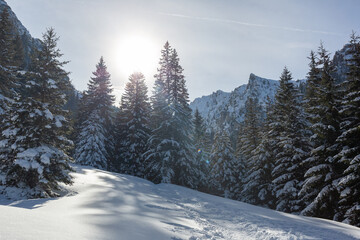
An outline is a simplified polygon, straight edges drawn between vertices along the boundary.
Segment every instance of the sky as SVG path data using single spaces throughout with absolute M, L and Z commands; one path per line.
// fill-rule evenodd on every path
M 187 83 L 191 100 L 204 95 L 208 95 L 217 90 L 230 91 L 239 86 L 247 83 L 250 73 L 269 79 L 278 79 L 285 65 L 289 68 L 295 79 L 304 79 L 308 71 L 308 57 L 311 50 L 317 50 L 321 40 L 332 55 L 348 42 L 350 33 L 354 31 L 360 33 L 360 0 L 354 0 L 238 0 L 59 0 L 6 0 L 17 16 L 33 37 L 40 38 L 47 27 L 53 27 L 60 37 L 58 45 L 65 59 L 71 62 L 64 67 L 69 73 L 73 84 L 79 90 L 85 90 L 99 59 L 103 56 L 110 72 L 115 94 L 118 102 L 130 74 L 135 71 L 144 72 L 151 96 L 152 87 L 162 48 L 166 41 L 177 50 Z

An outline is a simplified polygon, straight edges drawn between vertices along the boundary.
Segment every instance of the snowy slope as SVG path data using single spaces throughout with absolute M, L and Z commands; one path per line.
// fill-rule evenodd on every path
M 12 202 L 0 200 L 0 240 L 31 239 L 35 240 L 98 239 L 114 239 L 118 240 L 147 239 L 155 240 L 170 239 L 174 240 L 185 239 L 281 239 L 316 239 L 337 240 L 360 239 L 360 229 L 341 223 L 320 219 L 296 216 L 278 212 L 198 192 L 178 186 L 167 184 L 155 185 L 145 180 L 134 177 L 106 172 L 87 167 L 76 166 L 75 184 L 69 188 L 70 193 L 65 197 L 54 199 L 27 200 Z

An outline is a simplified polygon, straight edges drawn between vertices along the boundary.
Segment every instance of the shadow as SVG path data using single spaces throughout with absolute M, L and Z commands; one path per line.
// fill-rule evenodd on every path
M 43 206 L 49 201 L 52 201 L 57 199 L 55 198 L 51 198 L 49 199 L 37 199 L 19 200 L 15 201 L 5 200 L 1 202 L 0 201 L 0 205 L 14 207 L 28 209 L 34 209 L 39 208 Z
M 96 170 L 97 178 L 96 183 L 86 186 L 80 195 L 86 196 L 86 201 L 80 201 L 76 208 L 81 210 L 82 213 L 77 216 L 78 219 L 98 229 L 99 232 L 106 233 L 107 239 L 149 239 L 149 235 L 154 239 L 177 239 L 174 229 L 174 227 L 187 227 L 175 222 L 182 221 L 176 213 L 178 209 L 172 207 L 167 201 L 156 193 L 157 186 L 146 180 L 133 176 L 110 173 Z

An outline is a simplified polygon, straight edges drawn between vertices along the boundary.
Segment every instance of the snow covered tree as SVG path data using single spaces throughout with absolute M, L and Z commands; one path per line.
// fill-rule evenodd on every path
M 346 168 L 340 180 L 339 184 L 340 198 L 339 205 L 340 213 L 339 220 L 342 220 L 347 223 L 360 227 L 360 147 L 359 143 L 360 135 L 360 42 L 359 37 L 353 32 L 349 43 L 350 47 L 348 54 L 351 57 L 346 61 L 349 68 L 345 82 L 343 83 L 344 95 L 340 112 L 341 116 L 341 130 L 342 134 L 338 137 L 337 142 L 341 145 L 340 152 L 334 157 L 339 161 L 344 164 Z
M 246 202 L 258 205 L 269 207 L 273 207 L 274 201 L 272 193 L 272 175 L 271 173 L 274 166 L 275 153 L 274 150 L 275 146 L 273 136 L 273 132 L 271 128 L 271 124 L 273 123 L 273 115 L 274 107 L 272 102 L 269 98 L 267 99 L 266 116 L 267 116 L 263 127 L 262 128 L 262 133 L 259 133 L 260 139 L 258 146 L 252 151 L 252 157 L 250 157 L 249 162 L 251 164 L 250 168 L 245 168 L 249 173 L 244 181 L 243 190 L 240 199 Z
M 142 73 L 134 73 L 129 77 L 129 81 L 126 85 L 125 92 L 122 97 L 121 104 L 121 114 L 124 118 L 121 122 L 125 125 L 124 129 L 125 133 L 120 133 L 123 137 L 120 145 L 122 149 L 120 152 L 122 162 L 120 164 L 122 167 L 124 173 L 136 176 L 143 177 L 146 169 L 143 155 L 147 150 L 147 142 L 149 138 L 150 130 L 149 126 L 150 104 L 148 101 L 147 90 L 144 77 Z
M 105 63 L 101 56 L 99 63 L 95 66 L 97 71 L 93 72 L 94 77 L 92 77 L 88 85 L 88 88 L 83 97 L 80 103 L 80 107 L 79 114 L 82 122 L 79 125 L 78 133 L 79 133 L 76 143 L 75 156 L 76 161 L 80 164 L 92 166 L 104 170 L 108 169 L 114 146 L 112 133 L 111 130 L 113 120 L 112 120 L 114 97 L 112 94 L 112 87 L 110 81 L 110 75 L 107 70 Z
M 238 172 L 238 177 L 242 182 L 242 187 L 238 186 L 237 189 L 242 192 L 237 193 L 241 200 L 250 203 L 255 203 L 256 189 L 252 189 L 250 181 L 251 176 L 254 162 L 252 161 L 253 153 L 260 141 L 260 106 L 257 99 L 249 97 L 245 104 L 245 109 L 246 109 L 244 122 L 242 124 L 239 132 L 236 146 L 237 146 L 236 152 L 237 164 L 236 168 Z
M 176 51 L 167 42 L 161 52 L 160 66 L 158 72 L 155 76 L 156 79 L 153 97 L 151 99 L 153 110 L 152 119 L 153 125 L 153 131 L 149 140 L 149 144 L 150 148 L 146 155 L 150 168 L 150 175 L 155 175 L 157 179 L 153 181 L 169 182 L 197 189 L 199 172 L 195 162 L 195 150 L 192 146 L 191 136 L 193 130 L 191 110 L 189 106 L 188 94 L 183 74 L 183 70 L 179 63 L 179 59 Z
M 63 66 L 67 63 L 58 60 L 62 55 L 57 47 L 58 38 L 53 29 L 48 29 L 43 36 L 42 48 L 38 53 L 38 58 L 33 59 L 33 67 L 27 76 L 26 87 L 31 94 L 31 97 L 23 98 L 16 103 L 11 120 L 11 125 L 3 131 L 3 135 L 8 139 L 8 144 L 12 150 L 7 159 L 11 162 L 6 175 L 6 186 L 14 186 L 23 189 L 26 196 L 31 197 L 51 197 L 59 195 L 55 191 L 59 189 L 59 183 L 64 183 L 69 184 L 72 182 L 69 173 L 71 170 L 69 163 L 71 159 L 67 154 L 72 141 L 67 140 L 66 135 L 69 128 L 66 118 L 67 113 L 62 109 L 67 99 L 64 93 L 70 86 L 70 82 L 67 76 L 67 72 L 63 70 Z
M 208 180 L 209 166 L 209 160 L 211 148 L 208 134 L 207 134 L 203 119 L 200 114 L 197 108 L 194 114 L 194 134 L 193 139 L 195 148 L 197 151 L 196 159 L 196 163 L 198 166 L 200 170 L 199 189 L 203 191 L 208 191 L 208 184 L 209 178 Z
M 272 172 L 273 180 L 273 189 L 276 199 L 276 210 L 287 212 L 299 212 L 302 206 L 297 195 L 302 183 L 303 176 L 302 161 L 307 158 L 307 153 L 309 149 L 307 137 L 306 125 L 303 110 L 301 106 L 299 93 L 292 82 L 291 83 L 292 77 L 288 69 L 285 67 L 280 78 L 280 85 L 275 97 L 275 101 L 274 112 L 277 116 L 278 123 L 280 128 L 279 137 L 277 144 L 277 152 L 275 157 L 274 168 Z
M 340 133 L 338 106 L 339 104 L 337 95 L 337 91 L 333 74 L 335 70 L 329 55 L 321 43 L 318 53 L 318 60 L 315 65 L 319 70 L 320 81 L 317 80 L 317 73 L 311 74 L 315 69 L 314 63 L 310 63 L 310 71 L 309 76 L 313 75 L 315 84 L 308 86 L 307 92 L 313 92 L 314 96 L 307 96 L 307 101 L 314 104 L 308 105 L 306 110 L 309 114 L 309 119 L 312 132 L 310 139 L 313 145 L 310 156 L 304 163 L 308 168 L 305 173 L 305 181 L 299 194 L 304 200 L 306 208 L 302 210 L 301 214 L 308 216 L 314 216 L 332 219 L 336 212 L 338 200 L 338 194 L 335 186 L 339 176 L 344 170 L 342 164 L 334 159 L 335 154 L 339 152 L 339 145 L 336 141 Z
M 171 136 L 170 135 L 171 126 L 169 121 L 171 117 L 170 108 L 167 102 L 167 94 L 166 94 L 164 81 L 159 77 L 155 82 L 154 90 L 153 95 L 151 98 L 152 110 L 151 118 L 152 130 L 148 143 L 149 149 L 146 153 L 146 160 L 148 168 L 146 172 L 146 178 L 156 183 L 164 182 L 165 183 L 171 183 L 174 176 L 174 172 L 172 168 L 173 160 L 170 154 L 166 154 L 172 147 L 173 141 L 170 140 Z
M 252 156 L 252 151 L 256 148 L 259 143 L 260 139 L 259 135 L 261 126 L 260 119 L 260 106 L 257 99 L 251 97 L 246 101 L 245 106 L 246 111 L 245 113 L 245 117 L 242 128 L 239 132 L 237 144 L 238 150 L 245 158 L 247 167 L 251 165 L 248 161 Z
M 211 175 L 210 183 L 214 193 L 218 195 L 223 196 L 226 198 L 233 198 L 235 194 L 234 192 L 234 188 L 239 180 L 237 177 L 235 166 L 236 159 L 231 145 L 229 134 L 227 130 L 223 130 L 216 133 L 214 142 L 211 153 L 210 162 L 210 177 Z

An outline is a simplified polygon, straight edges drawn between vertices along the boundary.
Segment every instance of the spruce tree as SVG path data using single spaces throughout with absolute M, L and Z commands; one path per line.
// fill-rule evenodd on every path
M 334 159 L 335 154 L 339 151 L 339 144 L 335 142 L 340 133 L 339 121 L 337 88 L 333 74 L 335 70 L 329 55 L 321 43 L 318 53 L 318 60 L 315 65 L 319 70 L 320 81 L 317 80 L 316 74 L 313 75 L 316 80 L 316 84 L 308 86 L 307 92 L 312 91 L 314 96 L 307 96 L 307 101 L 315 104 L 309 105 L 306 110 L 310 113 L 309 118 L 311 129 L 313 134 L 310 139 L 313 144 L 310 156 L 304 163 L 308 167 L 305 173 L 305 181 L 299 194 L 306 204 L 306 208 L 302 210 L 301 214 L 308 216 L 315 216 L 325 218 L 332 219 L 336 213 L 338 198 L 338 194 L 335 186 L 341 173 L 344 170 L 342 164 Z M 314 67 L 311 66 L 310 73 Z
M 211 155 L 210 159 L 210 174 L 211 178 L 210 183 L 213 189 L 212 193 L 222 196 L 226 198 L 234 198 L 235 194 L 234 189 L 235 186 L 238 181 L 235 166 L 236 159 L 232 148 L 229 135 L 228 130 L 221 130 L 216 133 L 214 143 L 212 147 Z
M 339 207 L 340 210 L 338 219 L 350 224 L 360 227 L 360 147 L 359 143 L 360 135 L 360 41 L 353 31 L 349 44 L 350 48 L 347 54 L 352 57 L 346 60 L 349 67 L 349 71 L 343 84 L 344 94 L 342 101 L 342 106 L 340 111 L 341 117 L 341 130 L 342 134 L 338 137 L 337 142 L 341 145 L 340 151 L 336 156 L 337 160 L 344 164 L 346 168 L 340 180 L 339 185 L 340 196 Z
M 246 111 L 245 113 L 245 117 L 241 131 L 239 131 L 238 139 L 238 143 L 237 145 L 241 154 L 245 157 L 247 166 L 251 164 L 248 162 L 252 155 L 252 151 L 256 148 L 259 143 L 260 137 L 259 138 L 261 124 L 260 115 L 260 106 L 257 99 L 251 97 L 246 100 L 245 107 Z
M 274 107 L 272 102 L 268 97 L 267 101 L 266 112 L 266 119 L 262 128 L 262 133 L 260 133 L 260 140 L 259 144 L 252 152 L 252 157 L 249 159 L 251 164 L 251 168 L 245 168 L 249 173 L 244 181 L 243 191 L 241 199 L 246 202 L 267 207 L 272 208 L 274 204 L 274 199 L 272 193 L 272 175 L 271 173 L 274 166 L 274 162 L 275 156 L 274 152 L 275 146 L 273 136 L 272 134 L 274 133 L 271 128 L 273 121 L 273 115 Z
M 253 175 L 252 171 L 254 170 L 254 163 L 252 159 L 253 157 L 253 152 L 257 147 L 260 141 L 260 106 L 258 102 L 258 99 L 250 97 L 247 100 L 245 104 L 245 109 L 246 109 L 244 122 L 243 122 L 238 135 L 236 156 L 237 158 L 237 164 L 236 168 L 238 172 L 238 177 L 242 182 L 241 187 L 239 186 L 237 187 L 239 192 L 238 195 L 241 200 L 250 203 L 256 203 L 257 188 L 251 184 L 251 179 Z
M 11 167 L 13 156 L 9 156 L 14 154 L 9 142 L 10 132 L 8 131 L 12 121 L 11 120 L 14 115 L 17 100 L 19 96 L 17 90 L 19 82 L 13 67 L 13 55 L 14 47 L 12 40 L 12 35 L 13 27 L 9 17 L 8 9 L 5 7 L 0 16 L 0 87 L 0 175 L 2 176 L 0 180 L 0 185 L 6 183 L 6 174 L 10 167 Z
M 280 128 L 278 140 L 276 147 L 277 148 L 274 165 L 274 168 L 272 172 L 273 182 L 273 189 L 276 200 L 275 206 L 277 210 L 287 212 L 299 212 L 302 206 L 302 204 L 297 195 L 302 183 L 303 176 L 302 161 L 307 158 L 307 153 L 309 149 L 306 136 L 306 125 L 302 108 L 301 108 L 299 92 L 291 81 L 292 79 L 291 72 L 285 67 L 280 78 L 280 85 L 275 97 L 276 98 L 274 110 Z
M 149 164 L 149 174 L 155 176 L 154 181 L 169 182 L 193 188 L 197 188 L 199 179 L 199 170 L 196 165 L 195 160 L 195 150 L 192 146 L 192 141 L 191 137 L 193 129 L 192 121 L 192 117 L 184 75 L 182 74 L 183 70 L 179 63 L 179 59 L 176 50 L 172 49 L 168 41 L 161 52 L 160 65 L 158 72 L 155 76 L 156 79 L 153 97 L 151 99 L 153 110 L 152 117 L 153 127 L 153 131 L 149 140 L 150 149 L 147 153 L 147 161 Z
M 151 98 L 152 111 L 151 118 L 152 131 L 148 141 L 149 150 L 146 153 L 146 165 L 149 167 L 146 171 L 146 178 L 156 183 L 171 183 L 174 176 L 174 172 L 172 167 L 173 161 L 170 154 L 165 153 L 172 148 L 172 143 L 173 143 L 170 139 L 170 132 L 171 128 L 170 121 L 171 116 L 169 104 L 167 102 L 167 94 L 165 90 L 165 84 L 162 78 L 157 78 L 155 82 L 153 94 Z
M 211 150 L 209 146 L 209 137 L 206 131 L 206 129 L 202 118 L 198 110 L 199 109 L 196 109 L 194 115 L 194 134 L 193 138 L 195 149 L 197 150 L 196 159 L 196 165 L 197 163 L 199 170 L 200 168 L 199 190 L 204 191 L 209 191 L 208 186 L 209 178 L 208 180 L 209 168 L 209 163 L 210 152 Z
M 86 91 L 80 104 L 80 110 L 81 122 L 78 129 L 79 135 L 76 142 L 75 157 L 76 161 L 80 164 L 91 166 L 101 169 L 108 170 L 114 148 L 113 138 L 111 130 L 113 122 L 112 116 L 113 110 L 114 97 L 112 94 L 112 87 L 110 81 L 110 75 L 107 70 L 105 63 L 101 56 L 99 63 L 96 66 L 96 71 L 92 73 L 94 75 L 90 80 L 87 91 Z
M 38 54 L 38 58 L 33 59 L 33 67 L 27 76 L 27 81 L 26 86 L 32 97 L 23 98 L 16 103 L 13 113 L 11 125 L 2 133 L 9 139 L 8 143 L 12 150 L 7 158 L 11 163 L 8 169 L 6 177 L 6 185 L 13 186 L 23 189 L 28 197 L 42 197 L 57 196 L 56 190 L 59 190 L 59 183 L 64 183 L 69 184 L 72 182 L 69 173 L 71 170 L 69 163 L 71 159 L 67 154 L 71 143 L 66 137 L 69 126 L 66 119 L 67 113 L 62 109 L 66 101 L 66 95 L 63 94 L 70 86 L 70 82 L 67 76 L 67 72 L 62 68 L 66 63 L 58 60 L 62 55 L 57 47 L 58 38 L 53 29 L 48 29 L 43 36 L 42 47 Z
M 125 126 L 125 133 L 120 133 L 123 137 L 121 145 L 122 150 L 120 153 L 122 162 L 120 164 L 122 167 L 124 173 L 136 176 L 143 177 L 145 173 L 146 168 L 143 155 L 147 150 L 147 141 L 148 141 L 150 132 L 149 123 L 150 105 L 148 101 L 147 90 L 145 83 L 145 79 L 142 73 L 134 73 L 129 77 L 129 81 L 126 85 L 125 92 L 122 97 L 121 104 L 121 113 L 124 119 L 121 121 Z

